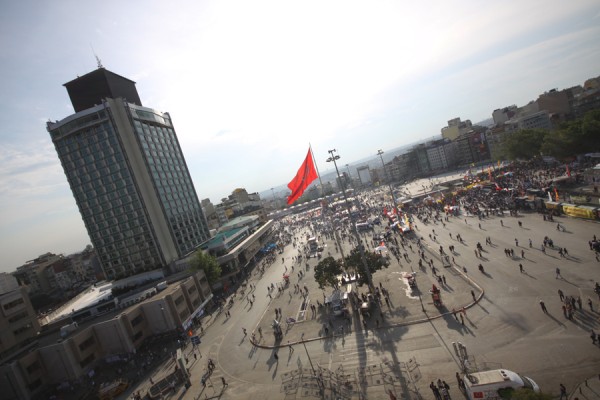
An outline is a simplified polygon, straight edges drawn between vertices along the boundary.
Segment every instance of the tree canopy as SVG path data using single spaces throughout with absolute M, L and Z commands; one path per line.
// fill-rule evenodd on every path
M 340 260 L 337 260 L 330 256 L 320 261 L 315 268 L 315 279 L 318 284 L 320 289 L 324 289 L 326 286 L 330 286 L 334 288 L 338 288 L 338 276 L 344 272 L 342 264 Z
M 529 159 L 539 155 L 545 138 L 548 132 L 543 130 L 522 130 L 511 134 L 505 138 L 502 145 L 503 149 L 503 155 L 509 159 Z
M 358 282 L 359 285 L 368 284 L 368 279 L 364 269 L 359 249 L 357 247 L 351 251 L 349 255 L 345 257 L 347 269 L 355 269 L 360 275 Z M 366 263 L 371 274 L 371 275 L 385 267 L 387 268 L 388 264 L 386 259 L 377 253 L 365 251 Z
M 592 110 L 585 114 L 583 118 L 563 123 L 556 129 L 552 131 L 536 130 L 521 130 L 507 136 L 502 143 L 501 149 L 497 150 L 495 156 L 510 159 L 530 159 L 541 154 L 551 156 L 561 160 L 567 160 L 578 154 L 600 151 L 600 110 Z
M 197 250 L 194 256 L 191 263 L 191 269 L 195 271 L 199 270 L 203 270 L 205 274 L 210 285 L 214 284 L 221 276 L 221 267 L 218 263 L 215 257 L 201 250 Z

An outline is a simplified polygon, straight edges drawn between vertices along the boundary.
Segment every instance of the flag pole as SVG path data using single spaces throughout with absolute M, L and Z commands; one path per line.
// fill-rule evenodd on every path
M 321 189 L 321 197 L 322 197 L 324 192 L 324 188 L 322 182 L 321 177 L 315 157 L 312 148 L 312 146 L 309 141 L 309 147 L 313 161 L 313 163 L 316 169 L 320 185 Z

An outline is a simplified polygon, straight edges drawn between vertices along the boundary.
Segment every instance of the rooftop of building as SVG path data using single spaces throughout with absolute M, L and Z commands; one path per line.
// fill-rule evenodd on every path
M 24 351 L 29 351 L 33 348 L 39 348 L 58 343 L 72 335 L 75 335 L 96 324 L 108 321 L 129 310 L 146 302 L 153 301 L 163 298 L 177 290 L 179 283 L 190 277 L 188 272 L 169 277 L 173 280 L 167 284 L 166 288 L 160 291 L 155 295 L 138 303 L 125 308 L 117 308 L 105 313 L 83 321 L 79 322 L 76 330 L 64 338 L 60 335 L 60 327 L 70 324 L 69 312 L 61 314 L 63 318 L 57 318 L 53 319 L 54 325 L 42 329 L 37 338 L 36 342 L 25 348 L 18 350 L 8 358 L 18 357 Z M 113 282 L 104 282 L 99 285 L 94 285 L 82 297 L 75 299 L 71 305 L 76 306 L 81 310 L 100 301 L 106 300 L 106 295 L 110 296 Z
M 227 230 L 219 232 L 213 237 L 204 243 L 202 247 L 204 248 L 213 246 L 218 244 L 237 234 L 239 232 L 245 228 L 243 227 L 240 227 L 236 228 L 231 228 Z

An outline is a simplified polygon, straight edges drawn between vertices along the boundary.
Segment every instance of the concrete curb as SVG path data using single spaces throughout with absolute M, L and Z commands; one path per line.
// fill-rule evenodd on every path
M 581 400 L 588 399 L 595 399 L 600 398 L 600 373 L 598 376 L 594 376 L 587 379 L 583 382 L 568 396 L 569 400 L 573 400 L 577 399 Z

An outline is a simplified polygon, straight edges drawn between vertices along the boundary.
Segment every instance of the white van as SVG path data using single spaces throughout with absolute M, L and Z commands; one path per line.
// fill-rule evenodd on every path
M 498 390 L 511 388 L 515 390 L 519 388 L 528 388 L 536 392 L 540 391 L 539 386 L 530 378 L 505 369 L 500 369 L 496 370 L 484 371 L 465 375 L 463 379 L 468 397 L 472 400 L 486 399 L 493 400 L 502 398 Z

